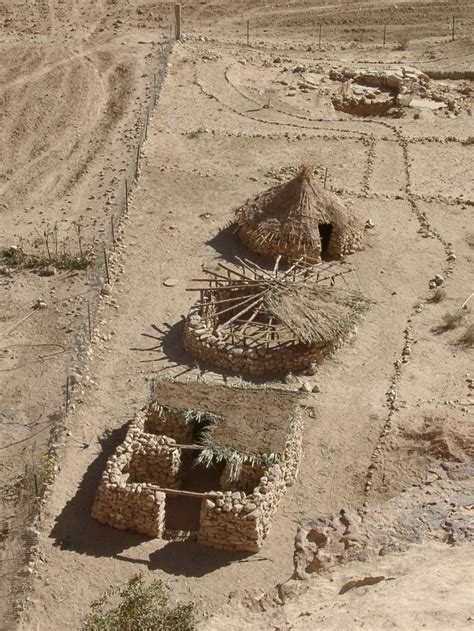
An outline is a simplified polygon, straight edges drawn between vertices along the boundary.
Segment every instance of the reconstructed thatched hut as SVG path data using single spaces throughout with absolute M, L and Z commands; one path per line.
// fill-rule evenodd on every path
M 286 271 L 279 271 L 279 257 L 274 271 L 268 272 L 247 261 L 242 263 L 242 271 L 237 271 L 220 264 L 220 271 L 208 271 L 207 287 L 200 289 L 200 300 L 191 308 L 185 324 L 184 345 L 192 355 L 204 361 L 234 372 L 260 374 L 304 369 L 333 351 L 353 334 L 358 316 L 368 304 L 359 292 L 336 286 L 336 279 L 345 282 L 346 275 L 352 272 L 352 268 L 339 264 L 322 263 L 312 266 L 300 260 Z
M 311 168 L 303 166 L 297 175 L 289 181 L 273 187 L 247 202 L 236 211 L 235 224 L 241 239 L 248 248 L 261 255 L 272 257 L 280 255 L 291 261 L 302 257 L 316 262 L 322 259 L 336 259 L 360 249 L 364 230 L 363 226 L 357 219 L 338 199 L 335 195 L 325 190 L 312 175 Z

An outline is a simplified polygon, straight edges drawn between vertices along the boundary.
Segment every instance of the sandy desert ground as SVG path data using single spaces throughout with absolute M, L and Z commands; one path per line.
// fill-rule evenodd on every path
M 294 533 L 299 520 L 329 513 L 346 505 L 377 504 L 426 476 L 433 458 L 461 461 L 472 459 L 472 349 L 459 342 L 471 315 L 456 330 L 442 330 L 443 314 L 459 310 L 474 289 L 474 238 L 472 178 L 473 82 L 452 73 L 472 71 L 474 10 L 471 2 L 233 2 L 183 2 L 184 39 L 175 45 L 166 69 L 166 78 L 140 157 L 139 175 L 120 225 L 115 225 L 116 244 L 109 258 L 112 291 L 101 297 L 90 349 L 79 334 L 87 325 L 87 303 L 95 304 L 103 270 L 61 271 L 46 276 L 0 262 L 0 431 L 2 500 L 0 554 L 2 564 L 0 617 L 6 629 L 13 628 L 29 588 L 28 551 L 39 535 L 32 586 L 22 624 L 23 629 L 77 629 L 92 600 L 112 583 L 121 583 L 141 568 L 169 582 L 174 598 L 195 601 L 202 616 L 214 613 L 234 594 L 265 591 L 291 574 Z M 328 169 L 328 186 L 375 228 L 367 231 L 365 250 L 350 256 L 365 294 L 374 301 L 353 342 L 319 367 L 317 375 L 297 381 L 320 385 L 320 393 L 308 395 L 303 458 L 297 482 L 282 504 L 265 547 L 256 555 L 243 557 L 181 543 L 151 540 L 102 526 L 91 519 L 90 510 L 100 473 L 125 424 L 146 399 L 152 374 L 223 381 L 223 375 L 193 362 L 181 348 L 181 322 L 193 299 L 184 291 L 201 266 L 217 260 L 233 261 L 243 251 L 225 230 L 234 209 L 252 195 L 286 177 L 289 168 L 304 162 Z M 101 265 L 112 213 L 123 196 L 123 180 L 133 166 L 150 92 L 163 59 L 161 44 L 169 38 L 173 2 L 65 2 L 2 4 L 0 248 L 32 247 L 37 236 L 58 226 L 59 238 L 77 253 L 77 228 Z M 444 96 L 446 108 L 402 107 L 402 117 L 360 116 L 335 110 L 330 100 L 340 84 L 333 77 L 347 68 L 377 70 L 406 65 L 444 78 L 431 78 L 431 90 Z M 51 429 L 59 454 L 58 474 L 41 507 L 41 521 L 30 531 L 36 508 L 33 471 L 45 476 L 55 465 L 46 459 Z M 444 300 L 433 303 L 429 284 L 436 274 L 443 275 Z M 65 416 L 65 384 L 69 375 L 72 393 Z M 246 43 L 246 22 L 250 23 L 250 44 Z M 46 302 L 45 308 L 34 309 L 37 299 Z M 452 15 L 457 29 L 451 42 Z M 385 23 L 388 41 L 381 46 Z

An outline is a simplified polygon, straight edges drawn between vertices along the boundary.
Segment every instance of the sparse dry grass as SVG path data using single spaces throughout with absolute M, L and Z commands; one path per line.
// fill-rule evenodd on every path
M 407 38 L 402 38 L 397 44 L 396 43 L 395 50 L 400 51 L 406 51 L 409 47 L 410 40 Z
M 457 328 L 461 325 L 465 318 L 465 314 L 461 310 L 457 310 L 459 311 L 449 312 L 449 311 L 444 314 L 442 318 L 442 328 L 447 331 L 448 330 L 453 330 Z
M 446 290 L 441 288 L 437 288 L 433 293 L 430 299 L 430 302 L 434 303 L 438 303 L 443 301 L 447 298 L 447 294 Z
M 467 325 L 464 331 L 459 340 L 460 344 L 470 348 L 474 347 L 474 323 L 470 323 L 472 324 Z

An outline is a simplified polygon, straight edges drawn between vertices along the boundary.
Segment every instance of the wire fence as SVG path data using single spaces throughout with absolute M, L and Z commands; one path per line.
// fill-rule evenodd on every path
M 64 430 L 68 408 L 73 398 L 71 377 L 66 373 L 64 383 L 64 404 L 62 410 L 51 417 L 48 453 L 36 454 L 36 443 L 32 446 L 31 457 L 25 464 L 24 475 L 19 477 L 13 488 L 9 489 L 8 497 L 1 497 L 0 510 L 6 514 L 0 515 L 0 546 L 0 600 L 0 631 L 12 631 L 16 628 L 30 588 L 32 575 L 37 561 L 39 531 L 37 527 L 40 514 L 41 500 L 49 474 L 53 473 L 58 459 L 58 442 Z M 102 242 L 97 251 L 94 266 L 90 273 L 90 288 L 84 295 L 85 310 L 77 331 L 75 345 L 76 350 L 75 365 L 80 371 L 86 364 L 93 331 L 97 323 L 101 293 L 104 286 L 110 280 L 109 257 L 114 248 L 116 234 L 122 218 L 128 209 L 130 193 L 138 176 L 141 151 L 147 137 L 148 127 L 163 86 L 169 57 L 175 42 L 172 33 L 167 41 L 157 44 L 157 54 L 144 108 L 139 118 L 140 127 L 135 148 L 121 180 L 118 185 L 114 201 L 109 208 L 110 219 L 104 229 Z M 43 467 L 52 468 L 45 471 Z

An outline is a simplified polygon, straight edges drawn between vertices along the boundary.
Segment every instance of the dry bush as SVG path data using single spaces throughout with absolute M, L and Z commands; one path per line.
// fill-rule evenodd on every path
M 405 51 L 408 49 L 410 41 L 408 38 L 402 38 L 395 47 L 395 50 L 400 51 Z
M 62 270 L 84 270 L 91 266 L 93 259 L 92 247 L 84 245 L 82 217 L 78 221 L 71 223 L 71 229 L 65 232 L 60 231 L 57 221 L 54 225 L 46 224 L 34 239 L 20 239 L 19 244 L 0 252 L 0 263 L 12 267 L 31 269 L 39 269 L 53 266 Z
M 437 288 L 433 293 L 430 299 L 430 301 L 434 303 L 438 303 L 445 300 L 447 296 L 447 291 L 441 288 Z
M 470 323 L 466 328 L 464 332 L 461 336 L 459 342 L 463 345 L 470 348 L 474 347 L 474 323 Z
M 465 239 L 470 248 L 473 248 L 474 250 L 474 233 L 471 233 L 465 237 Z
M 443 315 L 442 320 L 443 321 L 442 328 L 445 330 L 451 330 L 455 329 L 461 325 L 466 315 L 460 310 L 452 312 L 447 312 Z

